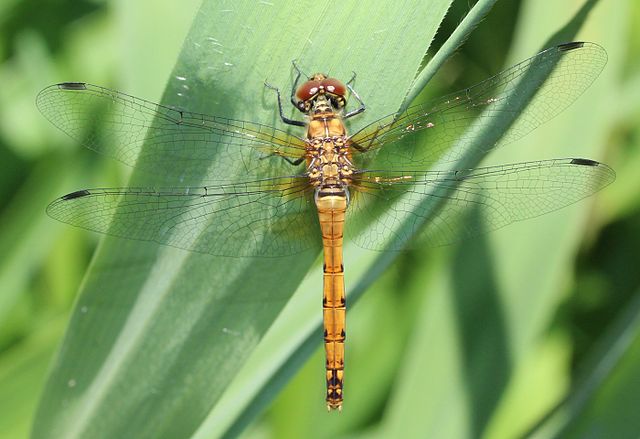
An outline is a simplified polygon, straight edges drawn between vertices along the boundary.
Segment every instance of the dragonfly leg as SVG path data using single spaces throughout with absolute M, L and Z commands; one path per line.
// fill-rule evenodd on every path
M 275 156 L 278 156 L 283 159 L 290 164 L 294 166 L 298 166 L 299 165 L 305 160 L 304 156 L 299 158 L 295 160 L 293 160 L 281 153 L 275 151 L 265 156 L 259 158 L 262 160 Z
M 379 128 L 372 134 L 371 139 L 366 146 L 363 146 L 355 142 L 350 142 L 350 146 L 363 153 L 368 151 L 370 149 L 380 130 L 380 128 Z
M 297 108 L 300 108 L 299 103 L 295 96 L 296 94 L 298 83 L 300 79 L 300 77 L 304 74 L 301 69 L 300 69 L 296 63 L 296 60 L 292 60 L 292 64 L 297 73 L 296 77 L 293 83 L 290 96 L 290 100 L 293 106 Z
M 275 90 L 277 96 L 277 100 L 279 112 L 280 117 L 283 123 L 291 125 L 304 127 L 306 125 L 304 121 L 299 121 L 288 118 L 284 115 L 281 101 L 281 97 L 280 92 L 278 88 L 266 82 L 265 81 L 265 86 L 270 89 Z
M 349 90 L 358 102 L 361 105 L 357 108 L 347 113 L 343 117 L 343 119 L 346 119 L 361 113 L 365 111 L 366 107 L 364 103 L 360 97 L 355 91 L 350 84 L 354 80 L 356 76 L 355 71 L 352 77 L 346 85 Z
M 354 71 L 352 71 L 352 77 L 347 81 L 346 85 L 353 85 L 354 82 L 357 76 L 356 72 Z

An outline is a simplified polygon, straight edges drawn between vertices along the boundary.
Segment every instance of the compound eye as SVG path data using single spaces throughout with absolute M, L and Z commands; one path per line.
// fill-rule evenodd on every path
M 296 92 L 296 96 L 299 100 L 303 101 L 307 101 L 313 98 L 319 93 L 321 84 L 320 81 L 314 80 L 309 80 L 304 83 L 298 88 Z
M 320 85 L 325 89 L 326 93 L 342 97 L 346 96 L 346 86 L 340 81 L 334 78 L 327 78 L 322 81 Z

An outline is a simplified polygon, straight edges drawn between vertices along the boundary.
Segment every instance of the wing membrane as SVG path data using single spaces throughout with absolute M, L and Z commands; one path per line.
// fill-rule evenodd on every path
M 485 154 L 493 149 L 517 140 L 560 113 L 588 88 L 603 69 L 607 59 L 606 51 L 595 43 L 575 42 L 552 47 L 478 84 L 428 103 L 411 107 L 403 113 L 390 115 L 370 124 L 351 137 L 354 148 L 354 159 L 362 169 L 373 166 L 400 169 L 416 167 L 420 169 L 438 160 L 442 163 L 456 161 L 470 150 Z M 505 132 L 502 137 L 476 138 L 478 130 L 466 131 L 473 122 L 477 126 L 488 125 L 500 125 Z
M 307 177 L 283 177 L 279 178 L 215 186 L 171 188 L 134 188 L 92 189 L 77 191 L 57 199 L 48 206 L 47 213 L 53 218 L 75 226 L 119 237 L 155 242 L 192 251 L 222 256 L 280 256 L 297 253 L 321 245 L 320 230 Z
M 358 192 L 352 196 L 347 224 L 362 232 L 353 238 L 361 247 L 377 250 L 391 250 L 445 245 L 501 228 L 509 224 L 542 215 L 569 205 L 596 192 L 615 180 L 615 173 L 606 165 L 588 159 L 557 159 L 478 168 L 458 171 L 363 171 L 354 187 Z
M 530 162 L 455 171 L 424 170 L 429 163 L 456 161 L 469 152 L 482 154 L 520 138 L 565 109 L 595 80 L 606 62 L 606 51 L 594 43 L 570 43 L 553 47 L 478 84 L 429 104 L 414 106 L 403 113 L 382 118 L 352 136 L 353 160 L 359 169 L 354 175 L 347 227 L 362 232 L 352 237 L 360 246 L 376 250 L 445 245 L 564 207 L 596 192 L 614 180 L 616 174 L 607 166 L 587 159 L 565 159 Z M 321 247 L 320 233 L 311 184 L 307 175 L 290 176 L 290 162 L 305 156 L 304 141 L 285 132 L 262 124 L 181 111 L 86 83 L 62 83 L 44 89 L 37 97 L 38 108 L 56 126 L 91 149 L 138 168 L 180 181 L 180 187 L 156 188 L 138 187 L 82 190 L 61 197 L 49 205 L 47 212 L 54 218 L 76 226 L 116 236 L 155 242 L 192 251 L 224 256 L 281 256 Z M 371 163 L 379 170 L 361 170 Z M 196 186 L 199 181 L 209 181 L 215 184 Z
M 94 151 L 107 155 L 128 165 L 185 182 L 234 180 L 239 168 L 247 179 L 290 174 L 291 168 L 286 172 L 282 156 L 294 160 L 304 156 L 304 143 L 298 138 L 276 128 L 261 124 L 183 111 L 157 104 L 112 90 L 87 83 L 61 83 L 46 88 L 39 93 L 36 102 L 43 115 L 62 131 Z

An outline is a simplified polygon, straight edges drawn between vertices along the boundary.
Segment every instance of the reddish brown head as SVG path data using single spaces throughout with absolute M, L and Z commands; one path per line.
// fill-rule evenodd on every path
M 346 103 L 346 98 L 347 87 L 340 81 L 334 78 L 330 78 L 320 72 L 311 77 L 297 89 L 296 93 L 297 103 L 297 107 L 302 113 L 307 113 L 311 110 L 313 103 L 319 96 L 324 95 L 331 103 L 335 109 L 342 109 Z

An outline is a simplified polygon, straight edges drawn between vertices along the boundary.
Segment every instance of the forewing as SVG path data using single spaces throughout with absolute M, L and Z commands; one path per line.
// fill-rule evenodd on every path
M 403 113 L 390 115 L 372 123 L 352 136 L 354 160 L 360 168 L 424 169 L 427 165 L 437 160 L 443 163 L 459 160 L 465 154 L 471 152 L 476 156 L 485 154 L 493 149 L 517 140 L 560 113 L 588 88 L 600 73 L 607 61 L 606 51 L 595 43 L 575 42 L 552 47 L 480 83 L 432 102 L 411 107 Z M 505 135 L 499 136 L 479 137 L 482 126 L 489 126 Z M 476 129 L 466 130 L 473 124 Z
M 186 184 L 204 181 L 235 181 L 240 171 L 248 179 L 291 174 L 291 168 L 283 157 L 293 161 L 304 156 L 304 143 L 298 138 L 276 128 L 261 124 L 184 111 L 154 103 L 105 88 L 85 83 L 61 83 L 46 88 L 39 93 L 36 101 L 38 107 L 45 117 L 61 130 L 87 147 L 124 163 Z
M 458 171 L 386 172 L 362 172 L 352 186 L 354 190 L 348 212 L 347 225 L 353 229 L 355 242 L 362 247 L 377 250 L 391 250 L 445 245 L 498 229 L 514 222 L 542 215 L 569 205 L 596 192 L 615 180 L 615 173 L 606 165 L 588 159 L 557 159 L 478 168 Z
M 284 177 L 235 184 L 201 187 L 163 188 L 123 188 L 82 190 L 61 197 L 48 205 L 47 212 L 53 218 L 72 225 L 110 235 L 132 239 L 155 242 L 191 251 L 223 256 L 282 256 L 297 253 L 321 245 L 318 221 L 311 190 L 307 177 Z

